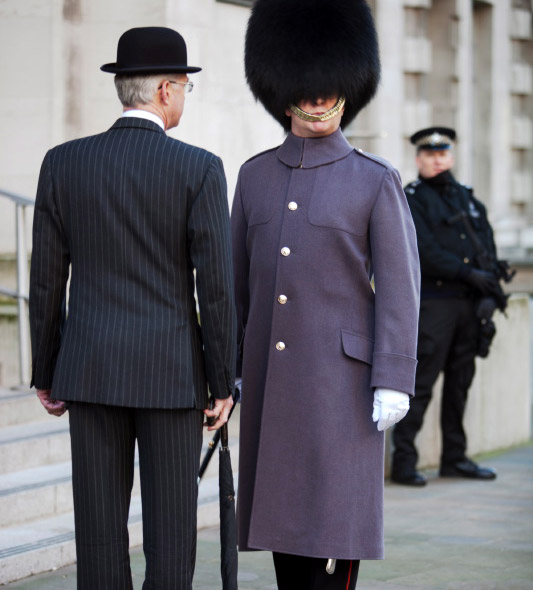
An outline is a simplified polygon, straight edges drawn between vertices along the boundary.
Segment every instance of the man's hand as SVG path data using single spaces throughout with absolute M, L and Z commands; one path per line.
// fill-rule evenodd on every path
M 376 422 L 378 431 L 383 431 L 395 424 L 405 417 L 409 408 L 409 395 L 405 393 L 393 390 L 381 388 L 377 388 L 374 393 L 374 398 L 372 420 Z
M 466 282 L 485 295 L 497 292 L 499 285 L 497 278 L 493 273 L 478 269 L 472 268 L 465 278 Z
M 52 399 L 51 396 L 52 391 L 50 389 L 44 390 L 37 389 L 36 393 L 41 403 L 48 413 L 55 416 L 59 417 L 63 415 L 66 411 L 66 407 L 65 402 L 57 400 Z
M 215 404 L 213 408 L 204 410 L 205 417 L 215 419 L 213 424 L 209 426 L 207 422 L 203 424 L 208 426 L 208 431 L 218 430 L 220 428 L 228 421 L 230 411 L 234 403 L 233 399 L 230 395 L 227 399 L 214 399 Z

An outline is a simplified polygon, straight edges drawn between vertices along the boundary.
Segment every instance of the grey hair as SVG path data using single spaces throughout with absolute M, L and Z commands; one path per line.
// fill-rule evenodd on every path
M 148 104 L 152 101 L 157 90 L 162 81 L 168 79 L 168 75 L 161 74 L 155 75 L 133 75 L 117 74 L 114 79 L 115 84 L 118 96 L 123 106 L 128 107 L 134 107 L 138 105 L 143 105 Z

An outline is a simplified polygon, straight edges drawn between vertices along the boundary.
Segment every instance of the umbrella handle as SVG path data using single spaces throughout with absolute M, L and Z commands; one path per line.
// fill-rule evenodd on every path
M 215 451 L 221 437 L 225 434 L 225 438 L 222 439 L 222 448 L 227 450 L 228 446 L 228 434 L 227 421 L 221 428 L 216 431 L 212 439 L 209 443 L 209 447 L 199 469 L 198 482 L 200 481 L 204 474 Z M 229 414 L 228 419 L 228 423 L 235 408 L 236 402 L 232 407 Z
M 221 436 L 220 434 L 221 444 L 221 450 L 227 451 L 228 449 L 229 440 L 227 422 L 220 428 Z
M 220 432 L 221 446 L 222 450 L 228 451 L 228 441 L 229 437 L 228 432 L 228 424 L 236 405 L 236 403 L 234 403 L 230 410 L 227 422 L 223 424 L 223 426 L 216 432 Z
M 215 433 L 212 439 L 209 443 L 209 446 L 205 456 L 202 462 L 199 470 L 198 481 L 200 481 L 204 474 L 207 468 L 217 446 L 221 436 L 220 429 L 215 432 Z

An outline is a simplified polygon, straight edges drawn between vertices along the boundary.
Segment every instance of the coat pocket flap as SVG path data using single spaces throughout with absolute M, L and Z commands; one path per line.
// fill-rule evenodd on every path
M 361 335 L 341 330 L 343 350 L 346 355 L 350 357 L 372 365 L 374 348 L 374 341 Z

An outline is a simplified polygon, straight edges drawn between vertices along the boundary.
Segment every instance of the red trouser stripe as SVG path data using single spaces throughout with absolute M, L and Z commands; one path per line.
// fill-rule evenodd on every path
M 351 574 L 352 570 L 353 562 L 354 561 L 350 560 L 350 565 L 349 570 L 348 579 L 346 587 L 346 590 L 349 590 L 349 587 L 351 578 Z

